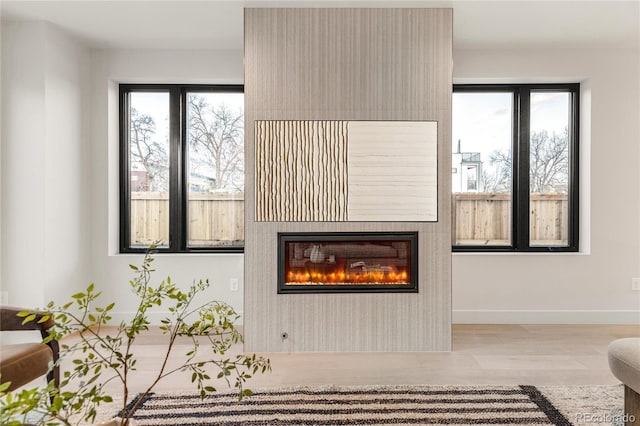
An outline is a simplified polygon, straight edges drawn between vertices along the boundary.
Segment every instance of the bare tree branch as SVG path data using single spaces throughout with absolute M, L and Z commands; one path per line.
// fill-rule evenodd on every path
M 244 191 L 244 169 L 243 116 L 242 112 L 233 113 L 225 104 L 212 105 L 208 103 L 204 96 L 192 95 L 189 98 L 189 144 L 191 149 L 190 166 L 191 171 L 204 168 L 212 171 L 215 179 L 214 189 L 219 190 Z
M 531 193 L 555 192 L 568 192 L 569 165 L 568 148 L 568 130 L 566 126 L 562 133 L 558 134 L 554 132 L 550 135 L 546 130 L 532 133 L 530 140 L 530 189 Z M 495 170 L 491 172 L 485 170 L 482 177 L 484 192 L 503 192 L 511 190 L 512 172 L 512 157 L 510 152 L 506 150 L 495 150 L 490 154 L 489 163 Z
M 131 108 L 130 117 L 130 146 L 131 162 L 141 164 L 147 173 L 149 180 L 148 187 L 137 188 L 140 190 L 164 192 L 168 190 L 168 154 L 165 145 L 161 144 L 153 139 L 156 135 L 156 126 L 155 122 L 151 116 L 139 113 L 136 108 Z
M 564 131 L 560 134 L 554 132 L 550 135 L 546 130 L 532 133 L 530 141 L 530 191 L 538 193 L 547 192 L 566 192 L 568 183 L 568 172 L 569 168 L 568 155 L 568 129 L 565 127 Z

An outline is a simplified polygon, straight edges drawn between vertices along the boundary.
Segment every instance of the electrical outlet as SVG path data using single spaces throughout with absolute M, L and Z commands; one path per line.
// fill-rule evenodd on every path
M 636 291 L 640 291 L 640 278 L 632 278 L 632 284 L 631 286 L 632 290 Z
M 8 305 L 9 303 L 9 292 L 7 291 L 0 291 L 0 305 Z
M 238 292 L 239 290 L 239 282 L 238 278 L 232 278 L 230 281 L 230 290 L 233 292 Z

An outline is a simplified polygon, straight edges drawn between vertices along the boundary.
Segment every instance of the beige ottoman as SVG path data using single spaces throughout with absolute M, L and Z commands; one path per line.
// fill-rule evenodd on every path
M 613 341 L 608 347 L 608 358 L 610 368 L 615 377 L 619 379 L 625 386 L 625 392 L 624 397 L 625 403 L 626 425 L 640 425 L 640 337 L 638 338 L 624 338 Z

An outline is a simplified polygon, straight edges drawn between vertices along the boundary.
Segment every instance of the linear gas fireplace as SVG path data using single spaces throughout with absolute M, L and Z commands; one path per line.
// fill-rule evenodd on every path
M 368 232 L 366 233 L 278 233 L 278 293 L 399 292 L 418 292 L 417 261 L 417 232 Z

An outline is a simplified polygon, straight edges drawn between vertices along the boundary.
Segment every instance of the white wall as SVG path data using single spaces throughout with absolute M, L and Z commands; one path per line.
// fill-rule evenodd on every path
M 458 50 L 454 56 L 454 79 L 455 83 L 522 82 L 582 82 L 581 113 L 581 254 L 453 254 L 453 298 L 454 322 L 473 323 L 640 323 L 640 293 L 631 291 L 631 278 L 640 276 L 640 200 L 638 188 L 640 181 L 640 133 L 638 123 L 640 115 L 639 97 L 640 59 L 638 50 L 553 49 L 549 50 L 480 51 Z
M 2 290 L 8 292 L 8 304 L 31 307 L 39 307 L 63 294 L 72 294 L 87 278 L 89 268 L 87 214 L 87 147 L 89 50 L 52 25 L 45 23 L 6 23 L 2 25 L 2 181 Z
M 243 51 L 176 50 L 111 50 L 105 49 L 92 51 L 92 135 L 91 172 L 89 178 L 92 183 L 91 214 L 92 244 L 92 278 L 104 291 L 104 300 L 117 301 L 115 318 L 124 317 L 135 308 L 128 283 L 132 276 L 128 264 L 139 264 L 142 255 L 119 255 L 118 249 L 118 83 L 178 83 L 241 84 L 243 80 Z M 239 254 L 204 254 L 174 255 L 156 255 L 154 282 L 158 282 L 170 275 L 173 281 L 185 288 L 195 279 L 208 278 L 212 284 L 203 301 L 213 299 L 227 302 L 238 311 L 242 311 L 243 256 Z M 238 292 L 230 292 L 229 282 L 231 278 L 239 278 L 241 286 Z M 159 320 L 159 315 L 152 315 L 153 320 Z M 154 312 L 161 314 L 161 309 Z
M 2 241 L 2 174 L 0 169 L 0 305 L 5 305 L 9 301 L 4 299 L 8 296 L 8 292 L 5 291 L 2 285 Z M 1 81 L 3 68 L 2 67 L 2 59 L 3 55 L 0 54 L 0 168 L 2 164 L 2 105 L 3 103 L 1 95 L 2 95 L 2 85 Z M 0 19 L 0 51 L 2 51 L 2 30 L 3 24 Z M 0 15 L 1 18 L 1 12 Z

